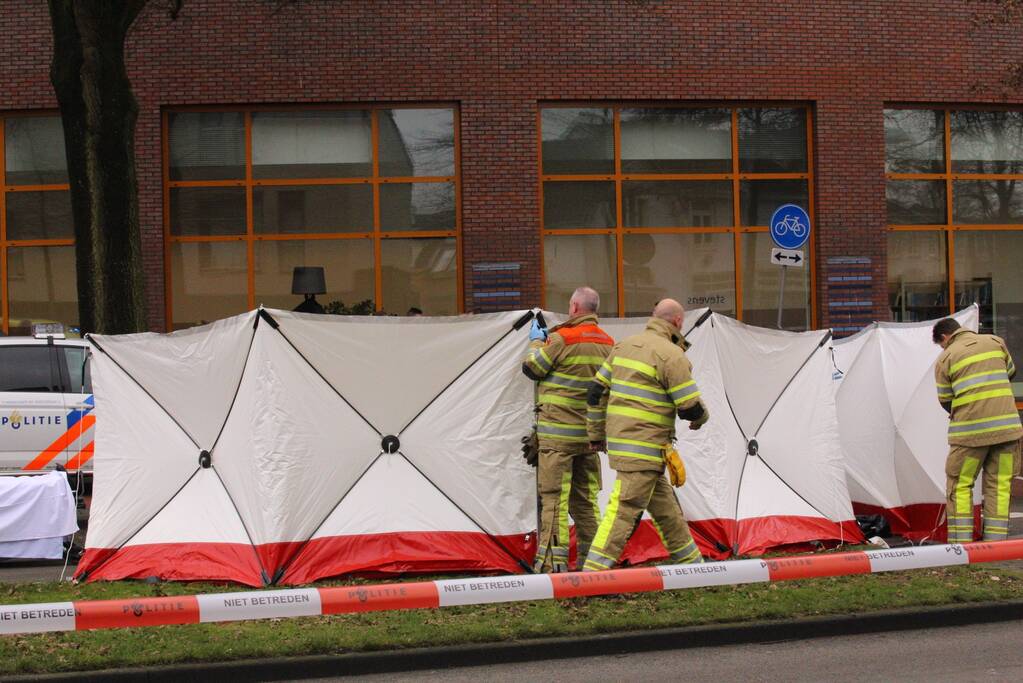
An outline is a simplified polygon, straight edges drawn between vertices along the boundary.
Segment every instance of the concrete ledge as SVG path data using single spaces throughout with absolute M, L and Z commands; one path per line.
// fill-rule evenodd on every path
M 775 621 L 767 621 L 653 630 L 611 634 L 345 654 L 100 670 L 88 672 L 23 676 L 5 679 L 12 682 L 97 682 L 144 681 L 154 683 L 188 681 L 244 682 L 344 676 L 449 668 L 663 650 L 796 640 L 868 633 L 904 631 L 1005 621 L 1023 620 L 1023 600 L 1006 602 L 969 604 Z

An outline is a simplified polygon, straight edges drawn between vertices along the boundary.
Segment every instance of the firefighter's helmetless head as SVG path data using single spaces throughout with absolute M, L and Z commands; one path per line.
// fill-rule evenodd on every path
M 571 296 L 569 306 L 569 317 L 573 318 L 580 315 L 596 314 L 598 310 L 600 302 L 600 298 L 598 292 L 590 287 L 584 286 L 576 289 Z
M 684 316 L 684 308 L 679 302 L 673 299 L 663 299 L 656 304 L 652 314 L 652 316 L 666 321 L 672 325 L 677 331 L 681 332 Z
M 932 339 L 934 343 L 939 345 L 943 349 L 947 347 L 956 331 L 960 329 L 959 322 L 952 318 L 945 318 L 937 322 L 932 329 Z

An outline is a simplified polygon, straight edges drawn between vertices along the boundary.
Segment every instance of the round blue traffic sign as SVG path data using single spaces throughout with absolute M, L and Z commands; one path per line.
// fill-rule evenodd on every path
M 786 204 L 777 208 L 772 215 L 770 223 L 770 234 L 775 244 L 782 249 L 798 249 L 804 245 L 809 238 L 811 226 L 808 213 L 800 206 L 793 204 Z

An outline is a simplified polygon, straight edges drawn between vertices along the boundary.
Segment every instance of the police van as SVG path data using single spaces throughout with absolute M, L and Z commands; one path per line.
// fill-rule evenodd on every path
M 89 346 L 85 340 L 65 338 L 62 331 L 37 328 L 33 337 L 0 337 L 0 475 L 37 473 L 62 467 L 71 472 L 81 472 L 91 476 L 94 449 L 95 407 L 88 362 Z

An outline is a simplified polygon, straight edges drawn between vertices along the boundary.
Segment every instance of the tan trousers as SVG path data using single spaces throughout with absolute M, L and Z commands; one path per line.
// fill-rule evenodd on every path
M 597 497 L 601 488 L 600 466 L 598 455 L 591 453 L 574 455 L 541 446 L 539 457 L 537 477 L 541 511 L 540 520 L 540 531 L 534 567 L 536 571 L 561 572 L 569 570 L 570 531 L 569 514 L 575 523 L 578 544 L 577 553 L 580 563 L 586 555 L 597 529 L 600 514 Z
M 948 524 L 948 542 L 953 544 L 973 541 L 974 523 L 972 497 L 973 487 L 979 473 L 983 470 L 983 537 L 985 541 L 1002 540 L 1007 537 L 1009 526 L 1009 511 L 1012 478 L 1020 473 L 1020 450 L 1018 441 L 987 446 L 975 447 L 952 445 L 946 463 L 947 493 L 946 512 Z
M 597 571 L 613 567 L 640 520 L 644 510 L 649 511 L 659 535 L 669 553 L 671 561 L 679 563 L 698 563 L 704 561 L 693 539 L 673 490 L 661 471 L 618 472 L 608 505 L 583 567 L 583 571 Z

